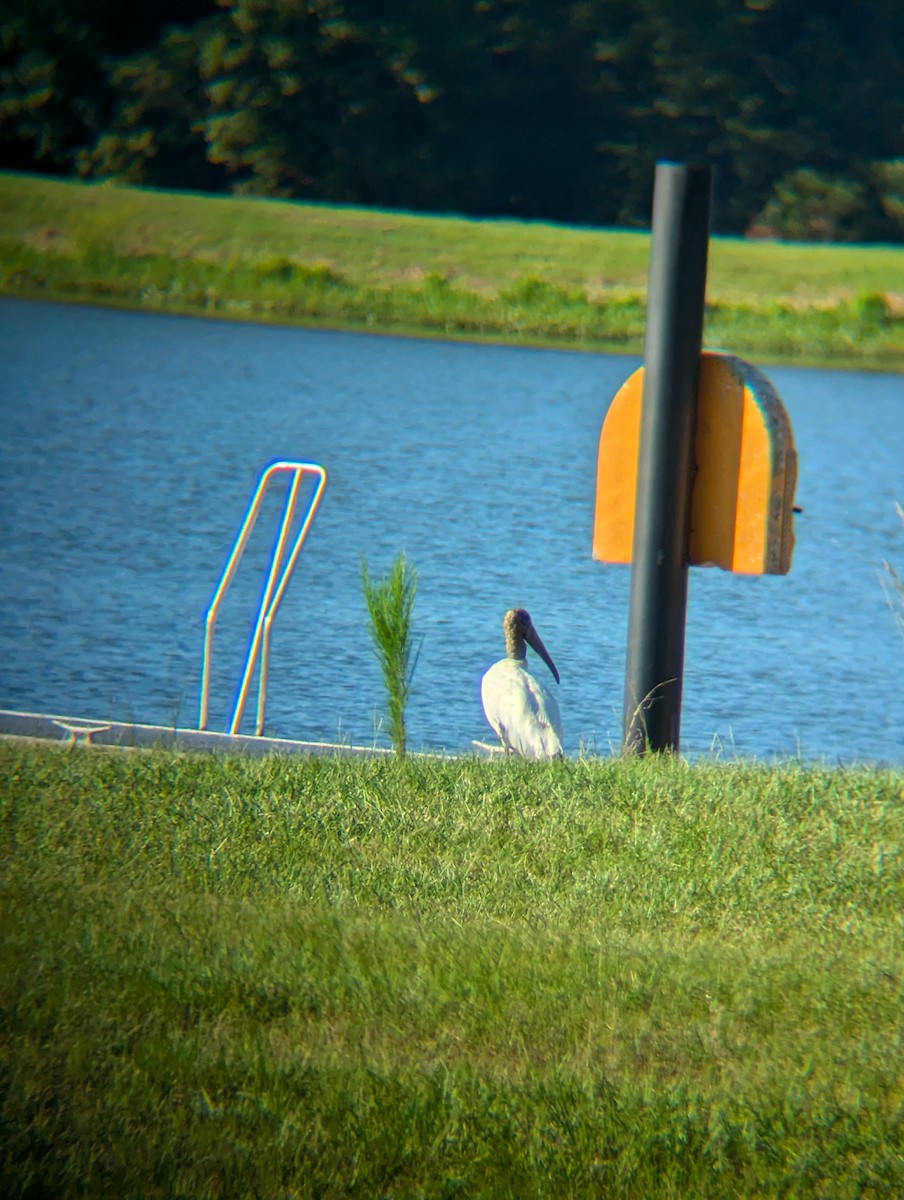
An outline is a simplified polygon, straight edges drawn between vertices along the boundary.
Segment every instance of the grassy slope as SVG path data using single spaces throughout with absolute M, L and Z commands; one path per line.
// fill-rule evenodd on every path
M 904 1072 L 902 1068 L 904 817 L 901 773 L 583 760 L 542 766 L 472 761 L 253 760 L 0 746 L 4 918 L 0 943 L 5 1196 L 445 1196 L 782 1197 L 864 1198 L 904 1194 Z
M 480 221 L 254 199 L 222 198 L 108 187 L 0 174 L 2 291 L 243 317 L 602 347 L 641 352 L 649 239 L 646 234 L 506 221 Z M 708 295 L 707 342 L 763 358 L 899 369 L 904 363 L 904 302 L 900 294 L 904 248 L 777 244 L 714 238 L 711 245 Z

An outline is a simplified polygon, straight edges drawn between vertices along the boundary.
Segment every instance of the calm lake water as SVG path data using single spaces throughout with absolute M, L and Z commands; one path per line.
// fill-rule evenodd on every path
M 410 708 L 411 746 L 468 751 L 472 739 L 489 737 L 478 696 L 481 673 L 502 654 L 501 617 L 515 603 L 527 607 L 559 667 L 567 750 L 607 752 L 620 744 L 630 567 L 597 564 L 590 558 L 597 441 L 608 403 L 638 360 L 616 356 L 458 344 L 250 325 L 3 300 L 0 304 L 3 432 L 0 460 L 0 707 L 150 723 L 196 725 L 204 615 L 262 468 L 275 459 L 310 459 L 326 466 L 330 485 L 274 628 L 266 732 L 279 736 L 389 744 L 383 725 L 383 686 L 370 643 L 360 577 L 361 556 L 380 575 L 403 548 L 419 572 L 415 623 L 421 644 Z M 692 753 L 900 763 L 904 760 L 904 644 L 879 583 L 883 559 L 904 570 L 904 531 L 893 506 L 904 499 L 904 380 L 899 376 L 766 367 L 793 421 L 800 466 L 795 556 L 790 576 L 753 578 L 697 569 L 691 572 L 681 750 Z M 273 498 L 218 625 L 211 728 L 226 727 L 279 509 Z M 253 731 L 253 699 L 243 729 Z

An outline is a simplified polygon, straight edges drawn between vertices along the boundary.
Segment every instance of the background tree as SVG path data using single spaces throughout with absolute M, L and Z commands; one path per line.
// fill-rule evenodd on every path
M 110 75 L 117 97 L 117 105 L 107 130 L 77 154 L 76 165 L 81 175 L 168 188 L 217 191 L 230 186 L 228 173 L 208 155 L 204 128 L 209 105 L 200 68 L 202 50 L 216 19 L 201 22 L 192 29 L 171 28 L 151 52 L 118 60 Z
M 216 0 L 141 0 L 125 5 L 115 0 L 2 0 L 0 7 L 0 165 L 65 174 L 74 172 L 79 155 L 107 133 L 114 120 L 120 96 L 115 74 L 118 60 L 154 46 L 170 23 L 179 18 L 190 25 L 216 11 Z
M 418 141 L 420 114 L 413 83 L 394 70 L 374 32 L 364 6 L 359 20 L 353 5 L 305 0 L 222 0 L 225 20 L 211 27 L 202 50 L 201 71 L 210 105 L 203 123 L 210 160 L 228 168 L 234 190 L 367 203 L 402 203 L 402 192 L 393 185 L 405 174 Z
M 804 168 L 789 173 L 776 183 L 773 195 L 764 208 L 758 223 L 758 231 L 763 234 L 798 240 L 812 240 L 831 241 L 852 239 L 855 219 L 862 213 L 866 203 L 864 186 L 856 182 L 835 178 Z
M 873 179 L 883 211 L 888 219 L 895 227 L 900 237 L 904 237 L 904 157 L 892 161 L 872 163 Z

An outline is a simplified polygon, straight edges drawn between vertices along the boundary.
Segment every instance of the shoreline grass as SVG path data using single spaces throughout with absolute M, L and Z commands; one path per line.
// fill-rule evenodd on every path
M 649 236 L 643 233 L 449 217 L 95 185 L 0 173 L 0 203 L 5 219 L 0 244 L 0 294 L 31 299 L 67 300 L 164 312 L 428 336 L 641 354 L 643 342 Z M 707 345 L 765 361 L 896 371 L 904 369 L 904 247 L 770 243 L 712 238 L 705 336 Z
M 686 764 L 671 759 L 516 762 L 251 758 L 153 753 L 123 754 L 0 743 L 4 920 L 1 938 L 4 1196 L 586 1197 L 811 1197 L 865 1200 L 904 1193 L 904 937 L 904 801 L 900 771 Z

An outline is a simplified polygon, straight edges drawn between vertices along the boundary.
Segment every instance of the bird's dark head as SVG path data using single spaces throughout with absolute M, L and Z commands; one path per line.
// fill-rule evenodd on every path
M 521 637 L 526 638 L 528 632 L 532 627 L 532 622 L 529 613 L 524 608 L 514 608 L 505 613 L 503 620 L 503 628 L 507 636 L 510 631 L 519 633 Z
M 507 655 L 512 658 L 523 660 L 526 656 L 526 645 L 530 645 L 546 664 L 558 683 L 560 674 L 535 628 L 528 612 L 522 608 L 514 608 L 507 611 L 503 619 Z

